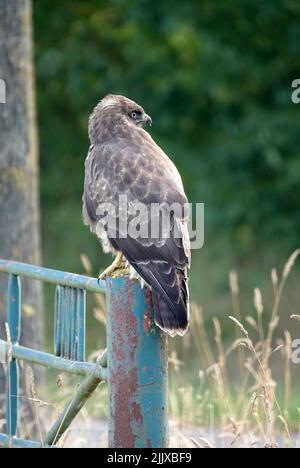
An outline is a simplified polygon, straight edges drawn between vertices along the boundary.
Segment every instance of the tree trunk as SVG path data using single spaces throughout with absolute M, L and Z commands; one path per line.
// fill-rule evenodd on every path
M 32 54 L 31 5 L 31 0 L 0 0 L 0 78 L 6 83 L 6 104 L 0 103 L 0 258 L 17 260 L 36 264 L 40 264 L 40 230 L 38 194 L 38 168 L 37 141 Z M 23 307 L 22 334 L 21 344 L 35 347 L 40 347 L 43 337 L 42 296 L 41 285 L 36 282 L 22 280 L 22 301 Z M 0 275 L 0 338 L 5 338 L 6 302 L 7 277 Z M 22 386 L 21 395 L 29 396 L 25 386 L 25 375 L 27 366 L 22 366 Z M 3 394 L 4 374 L 0 374 L 0 394 Z M 28 403 L 25 407 L 26 411 L 33 409 Z M 24 401 L 23 397 L 20 403 L 24 410 Z M 35 368 L 34 372 L 39 379 L 38 372 Z

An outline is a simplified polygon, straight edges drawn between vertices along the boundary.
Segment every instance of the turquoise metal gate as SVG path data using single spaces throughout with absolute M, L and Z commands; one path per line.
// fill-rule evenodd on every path
M 108 380 L 109 392 L 109 418 L 108 445 L 112 448 L 165 448 L 168 444 L 167 403 L 167 339 L 152 322 L 151 293 L 147 290 L 142 290 L 137 282 L 125 276 L 100 282 L 96 279 L 15 262 L 0 260 L 0 273 L 8 274 L 7 311 L 7 341 L 0 340 L 0 362 L 6 362 L 6 433 L 0 433 L 0 447 L 15 448 L 52 448 L 57 447 L 61 438 L 102 380 Z M 19 360 L 75 375 L 84 378 L 70 402 L 43 438 L 43 442 L 26 440 L 18 438 L 19 408 Z M 20 338 L 22 313 L 21 282 L 22 277 L 56 285 L 55 302 L 54 353 L 50 354 L 40 351 L 24 347 L 19 344 Z M 107 350 L 95 364 L 86 362 L 85 357 L 86 317 L 86 292 L 107 294 Z

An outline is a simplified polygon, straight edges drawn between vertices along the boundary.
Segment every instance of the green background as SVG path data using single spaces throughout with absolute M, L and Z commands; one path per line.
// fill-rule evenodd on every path
M 83 271 L 79 254 L 89 255 L 95 274 L 112 260 L 102 255 L 97 241 L 81 222 L 81 199 L 83 188 L 83 167 L 88 147 L 87 124 L 89 114 L 97 102 L 107 93 L 120 93 L 138 101 L 154 119 L 151 134 L 178 166 L 190 201 L 205 203 L 205 247 L 200 251 L 194 252 L 190 283 L 192 300 L 203 306 L 206 319 L 220 316 L 228 339 L 235 333 L 227 318 L 231 311 L 228 272 L 235 268 L 240 276 L 243 317 L 253 312 L 253 287 L 261 286 L 267 304 L 272 292 L 270 273 L 272 267 L 281 268 L 288 255 L 299 246 L 300 215 L 299 208 L 300 155 L 299 134 L 299 107 L 291 102 L 291 82 L 300 76 L 300 33 L 299 22 L 300 4 L 298 0 L 255 2 L 251 0 L 190 0 L 186 1 L 114 0 L 65 1 L 35 0 L 34 6 L 35 55 L 40 141 L 43 247 L 44 265 L 78 272 Z M 283 301 L 281 328 L 285 327 L 290 314 L 299 312 L 299 274 L 296 268 Z M 99 344 L 98 331 L 96 327 L 90 340 L 91 349 Z

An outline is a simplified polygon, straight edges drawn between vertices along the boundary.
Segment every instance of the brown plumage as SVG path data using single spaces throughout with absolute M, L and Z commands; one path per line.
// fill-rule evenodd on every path
M 189 300 L 187 271 L 190 261 L 190 246 L 187 225 L 188 220 L 183 208 L 187 202 L 181 179 L 176 167 L 142 127 L 151 120 L 142 107 L 122 96 L 109 95 L 98 104 L 90 117 L 89 130 L 91 145 L 85 165 L 85 180 L 83 200 L 83 220 L 101 240 L 105 251 L 121 252 L 136 272 L 151 286 L 155 316 L 155 321 L 159 327 L 171 335 L 184 334 L 188 326 L 189 318 Z M 112 235 L 107 219 L 98 210 L 103 203 L 109 203 L 118 209 L 120 195 L 126 196 L 130 205 L 141 203 L 149 208 L 149 216 L 144 217 L 141 222 L 141 233 L 144 228 L 148 228 L 153 218 L 150 208 L 154 203 L 158 203 L 165 209 L 175 203 L 183 209 L 179 212 L 173 212 L 168 236 L 161 234 L 155 237 L 149 228 L 147 237 L 142 235 L 138 236 L 125 235 L 117 222 L 116 235 Z M 128 215 L 128 224 L 132 219 L 132 215 Z M 160 219 L 155 219 L 156 225 Z

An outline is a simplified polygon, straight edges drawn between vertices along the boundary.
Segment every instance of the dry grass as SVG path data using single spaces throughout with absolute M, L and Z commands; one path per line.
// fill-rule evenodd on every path
M 192 359 L 193 349 L 197 349 L 199 358 L 198 365 L 201 369 L 197 383 L 185 385 L 181 375 L 183 369 L 173 368 L 176 384 L 181 381 L 182 385 L 178 390 L 172 386 L 171 398 L 171 413 L 179 419 L 183 429 L 191 422 L 202 429 L 202 433 L 207 434 L 205 428 L 209 428 L 211 433 L 210 446 L 245 447 L 275 447 L 279 446 L 294 447 L 297 443 L 297 437 L 292 435 L 300 431 L 290 417 L 292 385 L 291 363 L 292 341 L 291 334 L 287 329 L 281 338 L 276 337 L 280 316 L 280 305 L 286 282 L 299 255 L 299 249 L 289 258 L 280 279 L 276 270 L 271 273 L 274 295 L 273 304 L 268 325 L 264 326 L 266 319 L 261 291 L 257 287 L 254 292 L 254 308 L 257 316 L 248 316 L 243 324 L 239 296 L 238 278 L 236 272 L 231 272 L 229 280 L 232 295 L 233 315 L 227 317 L 235 326 L 237 333 L 236 340 L 225 348 L 222 338 L 222 328 L 219 320 L 212 317 L 212 325 L 215 331 L 214 342 L 211 341 L 204 325 L 203 312 L 195 303 L 192 307 L 192 318 L 191 331 L 184 344 L 186 360 Z M 282 372 L 280 382 L 276 382 L 272 370 L 272 361 L 276 357 L 277 364 L 280 359 Z M 281 381 L 283 389 L 283 397 L 278 397 Z M 293 319 L 300 321 L 299 315 L 292 315 Z M 201 445 L 201 439 L 193 437 L 195 441 Z M 175 353 L 173 360 L 178 359 Z M 191 350 L 188 356 L 187 349 Z

